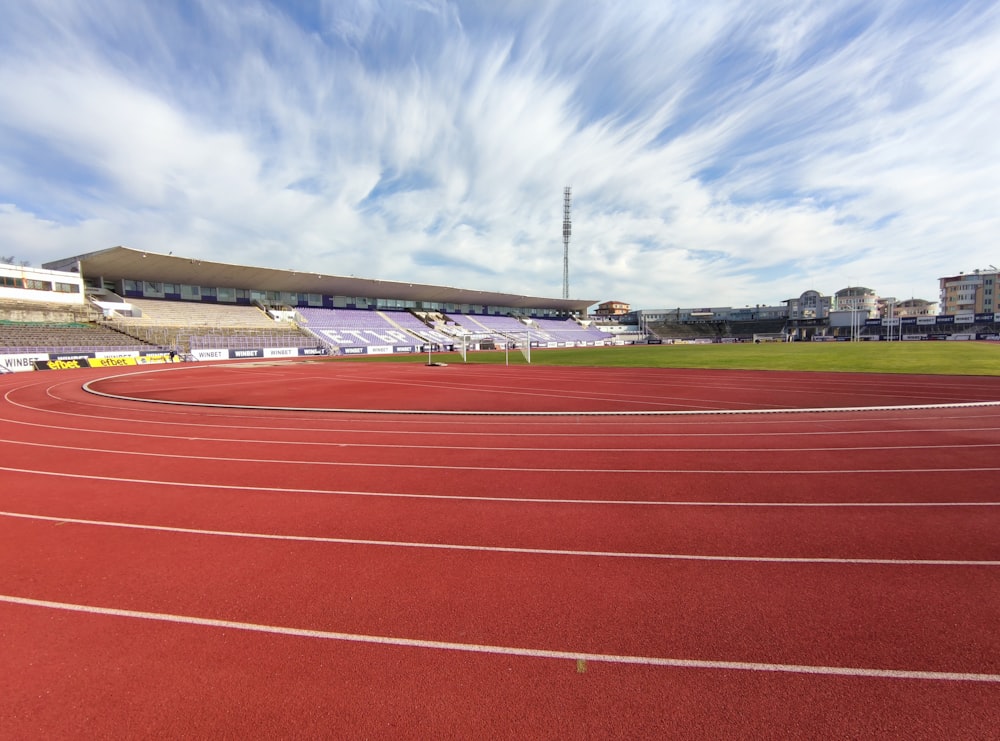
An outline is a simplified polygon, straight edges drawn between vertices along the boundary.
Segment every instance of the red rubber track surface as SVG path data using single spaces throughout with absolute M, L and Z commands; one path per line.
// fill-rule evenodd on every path
M 643 413 L 807 409 L 968 403 L 1000 401 L 1000 377 L 960 377 L 740 371 L 585 368 L 480 365 L 435 367 L 421 365 L 345 363 L 297 363 L 292 371 L 286 361 L 231 364 L 227 374 L 206 377 L 207 364 L 107 378 L 91 385 L 95 391 L 132 398 L 173 402 L 266 407 L 507 413 L 568 413 L 601 412 Z
M 89 370 L 0 377 L 0 738 L 79 737 L 638 738 L 996 738 L 1000 717 L 1000 424 L 1000 379 L 723 372 L 281 362 L 187 366 L 154 371 Z M 768 408 L 768 415 L 588 416 L 593 411 L 633 412 Z M 981 406 L 837 411 L 775 411 L 811 408 L 972 403 Z M 377 414 L 308 409 L 445 410 L 439 414 Z M 243 409 L 150 403 L 138 399 L 257 406 Z M 510 417 L 452 412 L 531 412 Z

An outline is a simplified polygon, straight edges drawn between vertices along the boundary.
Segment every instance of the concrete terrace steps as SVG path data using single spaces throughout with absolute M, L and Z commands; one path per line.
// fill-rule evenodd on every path
M 117 317 L 116 320 L 126 324 L 149 326 L 180 327 L 236 327 L 265 329 L 276 327 L 276 322 L 268 314 L 253 306 L 243 306 L 149 299 L 131 299 L 126 301 L 142 312 L 142 317 Z

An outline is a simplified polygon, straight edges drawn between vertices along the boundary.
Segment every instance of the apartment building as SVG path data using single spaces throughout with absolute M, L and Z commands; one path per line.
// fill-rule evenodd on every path
M 971 272 L 939 278 L 941 314 L 954 315 L 966 313 L 993 313 L 1000 312 L 1000 294 L 997 289 L 1000 284 L 1000 272 L 994 265 L 985 270 L 977 269 Z

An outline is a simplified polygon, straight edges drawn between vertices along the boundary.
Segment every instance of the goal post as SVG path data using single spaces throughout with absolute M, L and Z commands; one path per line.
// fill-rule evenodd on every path
M 529 331 L 516 331 L 512 332 L 506 332 L 501 338 L 494 334 L 465 334 L 456 338 L 455 348 L 465 363 L 469 362 L 468 357 L 469 352 L 474 350 L 503 351 L 505 356 L 505 362 L 509 364 L 511 350 L 519 351 L 527 363 L 531 364 L 531 340 Z
M 752 337 L 754 344 L 764 343 L 787 342 L 788 340 L 788 336 L 780 332 L 778 333 L 754 333 Z
M 521 336 L 518 341 L 518 346 L 527 363 L 531 364 L 531 335 L 530 331 L 525 331 L 522 333 L 516 333 Z
M 505 335 L 506 341 L 507 361 L 509 365 L 509 351 L 512 346 L 520 352 L 529 365 L 531 362 L 531 346 L 530 331 L 519 331 L 507 332 Z

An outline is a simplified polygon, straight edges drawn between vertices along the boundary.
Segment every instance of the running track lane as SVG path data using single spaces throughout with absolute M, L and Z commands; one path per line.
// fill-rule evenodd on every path
M 161 407 L 99 399 L 78 392 L 81 374 L 3 380 L 1 535 L 0 624 L 16 638 L 4 663 L 6 715 L 25 736 L 49 733 L 121 735 L 135 728 L 146 734 L 335 735 L 341 730 L 372 737 L 775 736 L 989 737 L 997 723 L 997 575 L 995 450 L 999 418 L 991 408 L 696 420 L 414 418 Z M 831 459 L 865 462 L 829 470 Z M 877 441 L 875 457 L 858 440 Z M 962 394 L 949 378 L 952 403 Z

